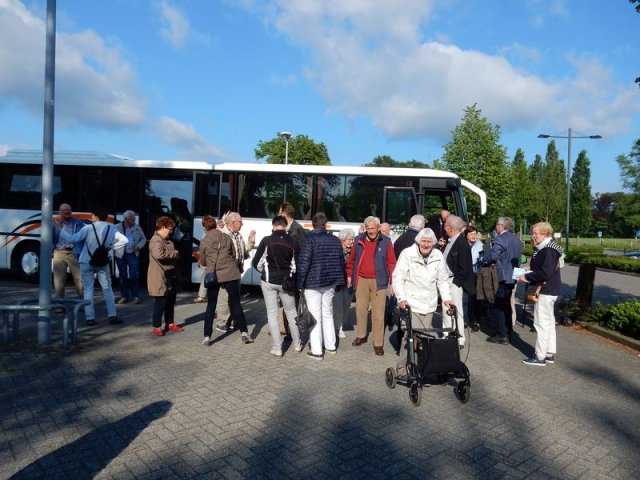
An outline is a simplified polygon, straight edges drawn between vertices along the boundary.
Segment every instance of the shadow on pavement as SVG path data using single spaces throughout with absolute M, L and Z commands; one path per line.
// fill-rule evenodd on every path
M 15 480 L 24 479 L 49 478 L 66 473 L 77 479 L 90 479 L 95 477 L 100 471 L 123 451 L 150 423 L 166 415 L 173 403 L 166 401 L 158 401 L 136 411 L 115 422 L 109 423 L 96 429 L 72 442 L 40 458 L 18 472 L 10 478 Z

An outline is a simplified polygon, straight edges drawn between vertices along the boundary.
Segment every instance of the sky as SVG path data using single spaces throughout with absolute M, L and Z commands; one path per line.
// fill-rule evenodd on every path
M 572 165 L 583 148 L 591 161 L 593 192 L 622 191 L 616 156 L 629 153 L 640 133 L 640 88 L 633 80 L 640 75 L 640 15 L 627 0 L 160 0 L 57 0 L 55 148 L 59 150 L 90 150 L 141 159 L 206 160 L 214 162 L 256 162 L 254 151 L 259 141 L 269 141 L 283 130 L 326 144 L 333 165 L 362 165 L 383 154 L 400 161 L 416 160 L 430 164 L 441 156 L 467 106 L 476 105 L 489 122 L 500 127 L 501 141 L 511 159 L 519 147 L 530 164 L 538 153 L 544 158 L 548 141 L 537 138 L 540 133 L 563 136 L 572 128 Z M 0 155 L 11 149 L 42 149 L 46 15 L 47 1 L 0 0 Z M 567 160 L 568 140 L 562 137 L 555 140 L 561 159 Z M 574 138 L 601 134 L 602 140 Z

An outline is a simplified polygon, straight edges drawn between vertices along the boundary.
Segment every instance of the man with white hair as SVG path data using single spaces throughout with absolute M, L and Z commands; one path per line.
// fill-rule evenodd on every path
M 134 303 L 140 303 L 139 292 L 139 282 L 138 278 L 139 268 L 139 255 L 140 251 L 145 245 L 147 240 L 141 227 L 136 223 L 135 212 L 128 210 L 123 214 L 123 219 L 116 227 L 117 231 L 129 239 L 121 257 L 116 254 L 116 263 L 118 268 L 121 297 L 118 303 L 124 304 L 130 301 Z
M 414 245 L 417 233 L 425 227 L 426 221 L 425 217 L 419 213 L 410 218 L 407 230 L 398 237 L 394 244 L 394 251 L 397 258 L 398 258 L 401 252 L 406 248 Z
M 391 241 L 388 237 L 380 233 L 380 219 L 371 215 L 364 220 L 366 231 L 356 237 L 347 266 L 347 286 L 355 288 L 356 306 L 356 337 L 352 343 L 353 346 L 359 346 L 367 342 L 368 334 L 368 324 L 369 307 L 371 310 L 371 318 L 374 353 L 378 356 L 384 355 L 384 320 L 387 289 L 391 284 L 391 277 L 396 261 L 395 255 Z
M 473 272 L 471 248 L 466 238 L 462 233 L 466 226 L 463 219 L 455 215 L 449 215 L 445 223 L 444 229 L 448 239 L 443 255 L 450 285 L 452 300 L 456 307 L 458 316 L 458 325 L 460 336 L 458 340 L 460 347 L 464 347 L 465 342 L 464 323 L 464 294 L 473 295 L 476 290 Z M 444 328 L 453 328 L 455 324 L 455 319 L 443 313 Z M 443 307 L 443 312 L 447 311 Z
M 433 314 L 438 306 L 438 293 L 443 300 L 445 307 L 451 305 L 450 285 L 448 281 L 445 264 L 442 252 L 434 247 L 438 240 L 431 228 L 426 228 L 419 231 L 415 237 L 415 243 L 401 252 L 393 273 L 393 284 L 399 307 L 403 311 L 408 305 L 411 309 L 411 324 L 413 329 L 425 329 L 432 328 Z M 407 353 L 406 349 L 401 347 L 397 364 L 399 375 L 406 375 Z

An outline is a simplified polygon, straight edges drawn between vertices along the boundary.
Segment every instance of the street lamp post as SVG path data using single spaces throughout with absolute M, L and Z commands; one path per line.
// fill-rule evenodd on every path
M 557 135 L 539 134 L 538 137 L 543 139 L 552 138 L 566 138 L 568 141 L 567 173 L 567 188 L 566 211 L 566 225 L 565 229 L 566 237 L 566 244 L 565 251 L 569 252 L 570 212 L 570 200 L 571 186 L 570 182 L 571 178 L 571 149 L 572 139 L 601 139 L 602 135 L 573 135 L 570 127 L 567 135 Z
M 288 163 L 288 142 L 291 137 L 292 137 L 292 132 L 288 132 L 284 131 L 286 132 L 281 132 L 280 131 L 279 136 L 285 139 L 285 165 L 289 164 Z

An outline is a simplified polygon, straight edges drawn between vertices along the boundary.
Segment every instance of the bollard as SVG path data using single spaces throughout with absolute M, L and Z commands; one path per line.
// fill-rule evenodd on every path
M 581 264 L 579 269 L 576 292 L 576 304 L 585 307 L 590 307 L 592 303 L 594 285 L 596 269 L 595 265 L 589 264 Z

